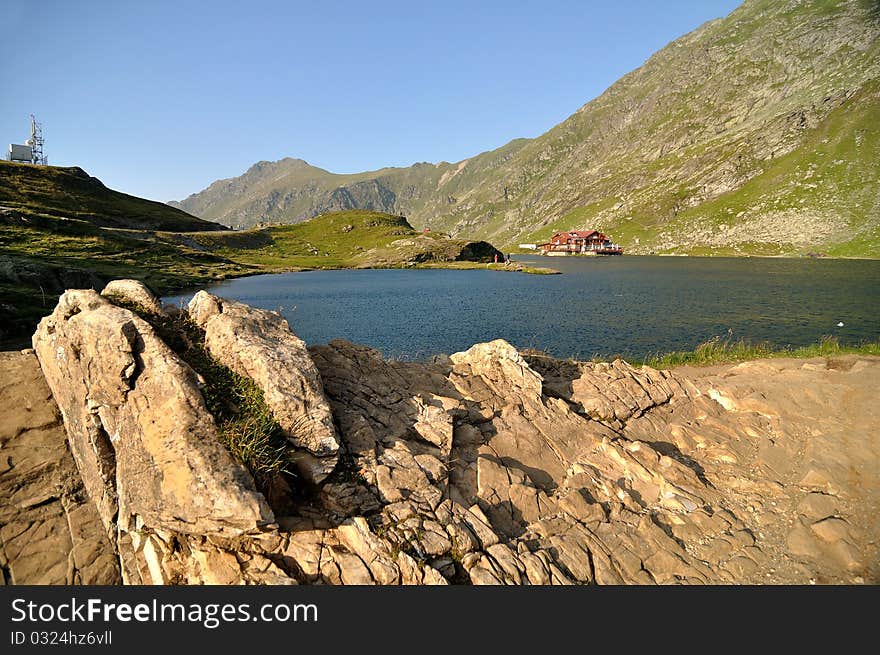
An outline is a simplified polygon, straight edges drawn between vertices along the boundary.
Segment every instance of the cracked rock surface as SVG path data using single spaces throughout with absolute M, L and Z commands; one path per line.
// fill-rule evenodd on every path
M 262 384 L 253 359 L 271 356 L 271 343 L 296 346 L 296 357 L 276 356 L 271 379 L 281 390 L 311 379 L 310 403 L 293 407 L 326 426 L 326 406 L 338 447 L 320 477 L 299 473 L 292 503 L 270 509 L 245 470 L 212 446 L 217 439 L 190 372 L 138 317 L 89 292 L 68 292 L 34 337 L 40 362 L 62 412 L 76 463 L 93 503 L 83 501 L 106 540 L 93 547 L 130 582 L 165 583 L 375 584 L 461 584 L 878 583 L 880 422 L 876 391 L 880 386 L 880 358 L 854 356 L 805 360 L 777 359 L 669 372 L 625 364 L 562 361 L 519 351 L 501 339 L 476 345 L 466 351 L 421 362 L 389 361 L 373 349 L 339 340 L 306 349 L 275 316 L 208 296 L 189 308 L 206 327 L 228 311 L 236 327 L 216 328 L 227 342 L 210 352 L 228 362 L 240 357 L 240 370 Z M 3 508 L 4 567 L 14 574 L 28 558 L 9 546 L 28 511 L 52 505 L 27 502 Z M 55 467 L 30 477 L 6 463 L 0 482 L 20 496 L 38 497 L 47 480 L 59 480 Z M 3 424 L 4 457 L 44 424 L 14 415 Z M 182 466 L 219 497 L 177 493 L 173 474 Z M 39 379 L 35 357 L 10 353 L 0 363 L 17 361 L 6 375 Z M 34 415 L 55 416 L 47 394 L 32 403 Z M 56 445 L 33 465 L 66 453 L 55 418 Z M 15 406 L 19 386 L 4 382 L 2 391 Z M 210 449 L 195 469 L 190 448 Z M 171 407 L 176 420 L 160 422 Z M 278 417 L 286 408 L 270 406 Z
M 60 415 L 44 379 L 33 351 L 0 353 L 0 456 L 0 562 L 4 584 L 118 584 L 121 580 L 118 562 L 95 505 L 86 494 L 77 467 L 67 446 L 67 439 Z

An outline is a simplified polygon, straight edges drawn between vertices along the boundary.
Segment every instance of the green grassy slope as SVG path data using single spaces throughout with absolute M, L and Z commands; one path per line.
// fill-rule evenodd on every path
M 558 229 L 568 229 L 585 224 L 599 225 L 630 247 L 648 244 L 651 252 L 702 255 L 782 255 L 793 256 L 818 253 L 830 256 L 880 257 L 880 137 L 880 80 L 867 83 L 827 116 L 790 152 L 763 162 L 760 172 L 735 189 L 701 203 L 676 209 L 656 202 L 633 208 L 627 217 L 612 219 L 602 217 L 610 202 L 577 208 L 546 227 L 527 235 L 527 239 L 543 241 Z M 673 205 L 675 196 L 664 200 Z
M 775 0 L 748 1 L 725 19 L 710 22 L 656 53 L 644 66 L 627 75 L 563 123 L 524 147 L 511 162 L 506 177 L 523 176 L 527 181 L 504 202 L 498 201 L 497 183 L 484 184 L 475 211 L 504 218 L 479 233 L 504 244 L 538 240 L 558 229 L 592 227 L 607 231 L 632 252 L 663 251 L 671 234 L 692 252 L 738 254 L 796 253 L 808 244 L 779 238 L 779 247 L 748 243 L 753 232 L 794 237 L 805 224 L 831 222 L 830 232 L 843 225 L 804 187 L 791 186 L 786 193 L 799 210 L 776 214 L 762 198 L 749 198 L 751 204 L 729 205 L 734 211 L 726 232 L 709 237 L 702 222 L 714 211 L 709 203 L 764 175 L 780 157 L 799 150 L 802 157 L 813 141 L 825 139 L 831 130 L 839 141 L 854 140 L 865 124 L 878 119 L 872 84 L 880 77 L 880 22 L 875 1 L 816 0 L 794 4 Z M 835 204 L 861 223 L 878 223 L 877 216 L 851 203 L 849 195 Z M 863 254 L 864 243 L 846 243 L 850 230 L 838 231 L 843 240 L 834 254 Z M 876 176 L 854 176 L 864 196 L 877 196 Z M 855 168 L 871 160 L 868 148 L 844 156 L 855 156 Z M 768 213 L 766 224 L 753 224 Z M 767 183 L 764 192 L 779 190 Z M 502 238 L 505 229 L 513 238 Z
M 821 253 L 834 256 L 880 257 L 880 165 L 880 79 L 867 84 L 817 126 L 794 151 L 766 163 L 764 171 L 737 189 L 681 213 L 658 239 L 661 243 L 673 233 L 678 225 L 689 224 L 705 231 L 699 243 L 683 244 L 674 250 L 698 254 L 702 248 L 710 245 L 716 254 L 792 254 Z M 732 231 L 737 224 L 749 227 L 738 231 L 743 240 L 726 244 L 718 243 L 717 234 Z
M 362 210 L 350 210 L 326 214 L 298 224 L 279 225 L 236 232 L 204 233 L 187 235 L 159 234 L 158 238 L 176 243 L 187 241 L 194 246 L 245 264 L 266 268 L 287 268 L 292 267 L 313 269 L 371 267 L 392 267 L 430 262 L 447 264 L 458 261 L 492 261 L 497 251 L 487 243 L 453 239 L 444 233 L 416 231 L 403 217 Z
M 459 260 L 490 262 L 497 251 L 486 243 L 452 239 L 442 234 L 417 232 L 401 217 L 373 212 L 352 211 L 329 214 L 302 224 L 270 227 L 238 232 L 222 231 L 174 232 L 152 231 L 98 227 L 87 221 L 19 211 L 0 210 L 0 348 L 24 345 L 39 318 L 51 311 L 60 292 L 67 288 L 98 288 L 114 277 L 142 279 L 159 294 L 228 277 L 314 268 L 393 267 L 431 263 L 454 267 Z
M 60 217 L 84 219 L 98 226 L 152 230 L 193 231 L 224 229 L 217 224 L 200 219 L 165 204 L 136 197 L 109 189 L 98 180 L 76 167 L 67 168 L 24 164 L 0 161 L 0 205 L 14 209 Z
M 135 278 L 144 280 L 153 288 L 161 292 L 218 278 L 258 272 L 256 267 L 233 262 L 221 256 L 151 240 L 150 233 L 97 227 L 86 221 L 4 210 L 0 214 L 0 348 L 23 345 L 40 317 L 52 311 L 59 293 L 66 288 L 99 288 L 113 278 Z

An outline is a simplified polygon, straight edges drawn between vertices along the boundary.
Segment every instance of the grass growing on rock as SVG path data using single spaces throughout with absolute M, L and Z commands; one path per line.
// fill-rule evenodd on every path
M 190 346 L 180 356 L 204 378 L 206 384 L 202 390 L 208 410 L 215 417 L 219 437 L 231 454 L 248 468 L 253 475 L 260 489 L 264 490 L 276 474 L 288 472 L 287 441 L 264 400 L 262 390 L 251 380 L 218 363 L 206 351 L 202 342 L 188 339 Z M 201 332 L 187 317 L 181 320 L 187 323 L 188 336 L 197 333 L 201 337 Z
M 288 469 L 287 440 L 265 401 L 262 390 L 250 379 L 217 362 L 205 348 L 203 330 L 183 311 L 166 316 L 156 315 L 122 298 L 110 296 L 111 302 L 134 312 L 149 323 L 164 342 L 205 381 L 201 390 L 208 410 L 215 419 L 218 436 L 229 452 L 251 472 L 260 491 L 266 494 L 274 478 L 279 475 L 292 473 Z
M 699 345 L 693 351 L 678 351 L 650 356 L 641 361 L 629 360 L 632 365 L 642 364 L 656 368 L 666 369 L 684 365 L 697 366 L 706 366 L 715 364 L 739 362 L 767 358 L 802 358 L 829 357 L 847 354 L 856 354 L 880 356 L 880 342 L 870 342 L 847 346 L 841 345 L 836 337 L 830 336 L 823 337 L 819 342 L 806 346 L 776 348 L 765 342 L 754 343 L 743 339 L 735 340 L 729 338 L 723 339 L 717 336 Z

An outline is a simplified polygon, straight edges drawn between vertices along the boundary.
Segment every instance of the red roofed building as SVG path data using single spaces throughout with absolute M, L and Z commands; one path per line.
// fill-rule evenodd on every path
M 609 237 L 595 230 L 583 231 L 576 230 L 555 233 L 549 242 L 538 245 L 544 255 L 620 255 L 623 251 L 619 245 L 613 243 Z

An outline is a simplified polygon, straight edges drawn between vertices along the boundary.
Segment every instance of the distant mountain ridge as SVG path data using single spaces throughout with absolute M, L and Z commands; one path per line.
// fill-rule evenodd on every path
M 198 216 L 240 228 L 263 222 L 296 223 L 327 211 L 358 208 L 406 215 L 413 224 L 505 245 L 544 240 L 557 229 L 594 228 L 610 234 L 631 252 L 667 252 L 701 254 L 802 254 L 815 251 L 833 255 L 880 256 L 880 39 L 880 4 L 875 0 L 749 0 L 725 18 L 713 20 L 666 46 L 561 123 L 536 139 L 520 139 L 457 163 L 420 164 L 348 175 L 334 174 L 296 159 L 257 163 L 240 177 L 222 180 L 174 205 Z

